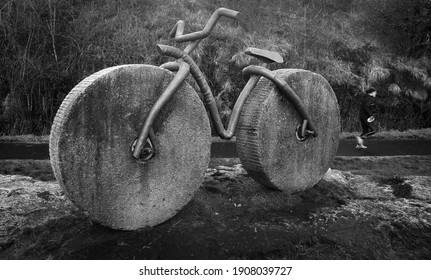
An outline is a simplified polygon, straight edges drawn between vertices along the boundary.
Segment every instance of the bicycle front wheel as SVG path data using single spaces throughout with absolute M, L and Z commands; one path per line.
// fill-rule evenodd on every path
M 51 163 L 57 180 L 68 196 L 77 206 L 86 212 L 93 221 L 115 229 L 132 230 L 156 225 L 165 221 L 173 216 L 189 202 L 203 181 L 210 157 L 211 134 L 209 122 L 205 109 L 196 92 L 185 81 L 160 112 L 154 124 L 156 155 L 146 163 L 138 162 L 131 154 L 131 146 L 139 133 L 147 114 L 163 90 L 173 78 L 173 73 L 151 65 L 122 65 L 102 70 L 86 78 L 69 93 L 61 105 L 54 120 L 50 137 L 50 151 Z

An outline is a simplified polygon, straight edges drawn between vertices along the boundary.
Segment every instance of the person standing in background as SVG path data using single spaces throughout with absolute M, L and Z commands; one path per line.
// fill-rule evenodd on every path
M 362 101 L 360 107 L 359 117 L 363 132 L 360 136 L 356 136 L 357 142 L 356 148 L 361 149 L 368 148 L 364 144 L 364 139 L 369 137 L 376 133 L 377 130 L 373 123 L 375 119 L 374 115 L 375 113 L 375 98 L 378 92 L 373 88 L 371 87 L 366 90 L 366 97 Z

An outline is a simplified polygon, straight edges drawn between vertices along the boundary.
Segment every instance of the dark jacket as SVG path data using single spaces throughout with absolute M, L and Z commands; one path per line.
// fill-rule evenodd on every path
M 369 95 L 366 95 L 364 99 L 362 101 L 360 108 L 360 118 L 368 118 L 373 115 L 374 115 L 375 111 L 375 102 L 376 98 Z

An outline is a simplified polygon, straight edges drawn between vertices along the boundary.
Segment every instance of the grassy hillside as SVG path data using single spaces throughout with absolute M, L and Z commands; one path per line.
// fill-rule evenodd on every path
M 168 33 L 179 19 L 186 20 L 186 33 L 201 30 L 216 7 L 224 7 L 240 11 L 248 18 L 247 31 L 234 20 L 223 19 L 209 38 L 200 44 L 192 55 L 208 79 L 225 121 L 244 83 L 240 71 L 244 66 L 256 63 L 241 52 L 249 45 L 277 51 L 283 55 L 286 63 L 270 66 L 274 68 L 301 68 L 320 73 L 329 81 L 337 95 L 341 111 L 343 132 L 358 131 L 357 109 L 364 87 L 373 86 L 379 90 L 379 128 L 400 130 L 431 127 L 431 46 L 431 1 L 427 0 L 259 0 L 216 0 L 163 0 L 159 1 L 139 0 L 69 0 L 36 0 L 16 1 L 0 0 L 0 134 L 47 134 L 56 111 L 66 94 L 82 79 L 94 72 L 110 66 L 131 63 L 159 64 L 168 60 L 156 53 L 155 44 L 160 43 L 181 46 L 168 38 Z

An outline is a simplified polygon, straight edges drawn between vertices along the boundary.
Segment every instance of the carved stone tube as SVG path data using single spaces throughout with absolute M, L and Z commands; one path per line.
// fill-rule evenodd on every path
M 196 81 L 201 91 L 203 98 L 203 102 L 209 112 L 214 125 L 215 130 L 220 137 L 224 139 L 230 139 L 233 135 L 229 135 L 225 130 L 222 123 L 215 100 L 213 96 L 210 88 L 203 74 L 198 67 L 191 57 L 181 50 L 177 48 L 165 45 L 157 45 L 157 49 L 161 54 L 173 57 L 177 59 L 181 59 L 190 65 L 190 72 Z
M 190 73 L 189 69 L 189 65 L 184 62 L 180 61 L 176 63 L 179 65 L 178 71 L 172 80 L 167 87 L 160 96 L 149 112 L 146 118 L 137 140 L 136 145 L 133 151 L 133 155 L 136 159 L 140 159 L 141 152 L 148 137 L 151 128 L 154 122 L 157 115 L 163 107 L 169 100 L 171 97 L 178 89 Z M 174 64 L 169 64 L 172 66 Z
M 215 26 L 218 20 L 222 16 L 224 16 L 235 19 L 238 19 L 239 15 L 239 12 L 232 10 L 224 8 L 218 8 L 212 15 L 203 30 L 187 34 L 183 34 L 184 28 L 184 22 L 182 21 L 177 22 L 177 23 L 173 29 L 170 33 L 171 37 L 175 35 L 175 41 L 179 43 L 203 39 L 209 35 Z

